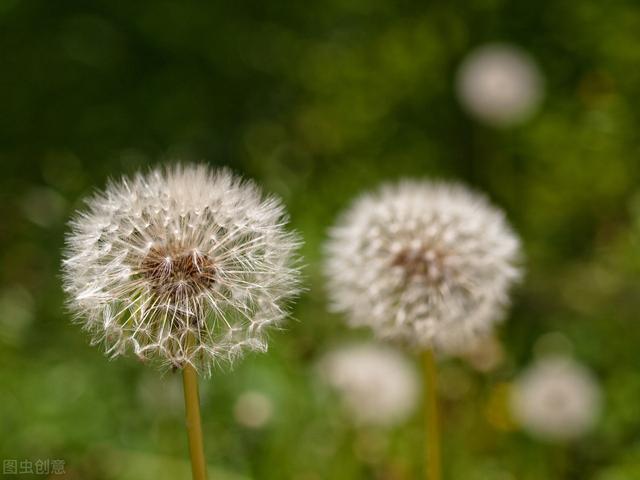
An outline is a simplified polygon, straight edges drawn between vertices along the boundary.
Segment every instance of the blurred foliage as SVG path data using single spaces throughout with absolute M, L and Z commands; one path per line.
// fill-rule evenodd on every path
M 304 234 L 307 288 L 286 331 L 273 334 L 269 355 L 253 356 L 202 385 L 207 456 L 211 464 L 238 478 L 316 480 L 417 478 L 422 470 L 421 415 L 389 432 L 356 430 L 316 379 L 313 368 L 318 356 L 340 340 L 369 335 L 347 330 L 338 316 L 327 314 L 320 264 L 324 231 L 352 196 L 389 178 L 419 176 L 460 179 L 483 190 L 505 209 L 526 244 L 528 276 L 500 333 L 507 356 L 501 368 L 483 376 L 456 359 L 443 363 L 445 461 L 449 479 L 508 480 L 572 479 L 625 480 L 640 478 L 640 380 L 638 311 L 640 306 L 640 136 L 640 5 L 629 0 L 567 2 L 487 0 L 428 2 L 376 0 L 330 0 L 326 2 L 144 2 L 1 0 L 0 5 L 0 106 L 0 219 L 0 458 L 65 458 L 68 478 L 96 479 L 159 478 L 157 472 L 185 471 L 186 447 L 177 375 L 152 372 L 131 359 L 108 362 L 65 314 L 58 272 L 66 218 L 79 204 L 80 198 L 113 177 L 151 164 L 178 159 L 228 165 L 283 196 L 291 211 L 293 225 Z M 532 359 L 536 339 L 551 330 L 570 338 L 574 355 L 595 371 L 605 390 L 605 412 L 594 433 L 575 443 L 558 447 L 538 443 L 512 425 L 505 410 L 504 391 L 517 372 Z M 464 115 L 454 96 L 455 71 L 465 53 L 485 41 L 512 41 L 534 55 L 546 77 L 546 98 L 539 114 L 524 126 L 493 131 Z M 261 391 L 273 400 L 274 418 L 263 430 L 248 430 L 234 422 L 233 402 L 245 390 Z

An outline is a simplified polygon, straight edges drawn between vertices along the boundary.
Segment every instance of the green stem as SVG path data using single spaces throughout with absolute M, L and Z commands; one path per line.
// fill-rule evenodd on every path
M 426 480 L 441 480 L 442 475 L 441 470 L 441 451 L 439 421 L 437 393 L 437 372 L 436 363 L 432 350 L 427 350 L 422 355 L 423 359 L 424 381 L 425 385 L 424 400 L 425 431 L 426 463 Z
M 198 387 L 198 377 L 195 368 L 188 363 L 183 369 L 183 383 L 185 403 L 186 419 L 186 424 L 192 471 L 193 480 L 207 480 L 206 464 L 204 454 L 203 440 L 200 411 Z

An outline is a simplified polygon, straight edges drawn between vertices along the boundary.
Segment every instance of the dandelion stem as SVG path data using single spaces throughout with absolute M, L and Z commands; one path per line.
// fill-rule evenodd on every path
M 436 364 L 432 350 L 423 351 L 424 387 L 425 443 L 426 453 L 426 466 L 425 471 L 427 480 L 441 480 L 441 453 L 437 390 L 437 373 Z
M 204 454 L 198 387 L 198 379 L 196 370 L 192 365 L 186 364 L 183 369 L 183 382 L 185 402 L 186 422 L 193 480 L 207 480 L 206 464 Z

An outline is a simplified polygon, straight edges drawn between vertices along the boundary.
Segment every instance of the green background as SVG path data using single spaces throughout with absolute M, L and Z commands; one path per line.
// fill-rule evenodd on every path
M 461 180 L 487 192 L 506 212 L 524 241 L 528 273 L 500 335 L 507 357 L 496 371 L 483 376 L 458 359 L 442 362 L 443 387 L 458 381 L 458 395 L 443 395 L 446 478 L 467 480 L 640 479 L 640 281 L 640 137 L 640 4 L 631 1 L 515 2 L 496 0 L 421 2 L 381 0 L 331 0 L 324 2 L 153 2 L 1 0 L 0 13 L 0 459 L 65 459 L 67 479 L 188 478 L 179 376 L 154 372 L 130 358 L 108 361 L 71 322 L 63 307 L 59 267 L 66 220 L 84 196 L 114 177 L 160 162 L 199 161 L 230 166 L 285 199 L 295 228 L 304 235 L 306 293 L 300 299 L 285 332 L 274 333 L 268 355 L 251 355 L 231 371 L 221 371 L 202 385 L 206 456 L 221 478 L 316 480 L 420 478 L 423 451 L 420 415 L 389 431 L 355 429 L 313 373 L 317 359 L 335 344 L 370 334 L 347 330 L 339 316 L 327 313 L 321 273 L 321 247 L 327 227 L 355 194 L 388 179 L 419 176 Z M 506 386 L 533 357 L 537 338 L 549 332 L 559 332 L 571 341 L 574 356 L 594 370 L 604 390 L 605 410 L 594 431 L 581 440 L 560 447 L 537 442 L 509 422 L 503 399 Z M 461 110 L 454 93 L 455 70 L 465 54 L 486 41 L 511 41 L 533 54 L 546 78 L 546 97 L 538 114 L 523 126 L 499 131 L 480 125 Z M 238 426 L 233 417 L 234 400 L 245 390 L 259 390 L 271 398 L 275 412 L 270 424 L 257 432 Z M 368 456 L 361 445 L 385 445 Z

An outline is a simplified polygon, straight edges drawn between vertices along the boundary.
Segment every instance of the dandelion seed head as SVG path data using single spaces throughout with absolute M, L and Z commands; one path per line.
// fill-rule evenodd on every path
M 142 360 L 157 360 L 176 369 L 189 363 L 208 375 L 215 363 L 234 360 L 248 350 L 267 350 L 266 335 L 270 327 L 280 324 L 287 314 L 287 303 L 298 292 L 299 272 L 297 259 L 298 237 L 287 230 L 287 216 L 281 201 L 271 196 L 265 197 L 253 182 L 243 180 L 226 169 L 215 170 L 202 165 L 178 165 L 150 171 L 109 183 L 104 190 L 87 199 L 85 208 L 77 213 L 70 223 L 63 263 L 63 279 L 69 307 L 79 322 L 91 333 L 93 344 L 103 344 L 108 354 L 115 357 L 131 351 Z
M 326 247 L 326 273 L 332 309 L 345 313 L 350 326 L 370 326 L 379 338 L 397 341 L 422 349 L 435 348 L 443 352 L 458 350 L 473 338 L 490 333 L 494 324 L 503 317 L 504 307 L 508 304 L 510 287 L 520 276 L 520 242 L 504 219 L 504 214 L 483 196 L 457 184 L 439 183 L 424 181 L 404 181 L 383 185 L 378 191 L 364 194 L 349 207 L 331 230 Z
M 506 44 L 488 44 L 475 49 L 464 59 L 457 76 L 457 93 L 462 106 L 472 115 L 484 123 L 497 127 L 508 127 L 524 122 L 535 112 L 543 97 L 543 77 L 537 65 L 530 56 L 519 48 Z
M 536 437 L 551 441 L 567 441 L 578 437 L 588 432 L 593 426 L 599 414 L 601 405 L 601 395 L 599 386 L 590 371 L 580 364 L 568 358 L 558 357 L 550 357 L 538 361 L 521 375 L 514 385 L 511 400 L 511 405 L 514 416 L 526 430 Z
M 233 415 L 237 423 L 247 428 L 258 429 L 265 427 L 270 421 L 273 415 L 273 404 L 271 399 L 266 395 L 257 391 L 246 391 L 239 396 L 234 405 Z
M 319 371 L 322 379 L 337 392 L 347 413 L 353 418 L 356 424 L 389 427 L 406 420 L 413 412 L 417 403 L 419 388 L 417 375 L 413 366 L 403 355 L 390 347 L 366 344 L 358 344 L 345 346 L 329 352 L 319 362 Z

